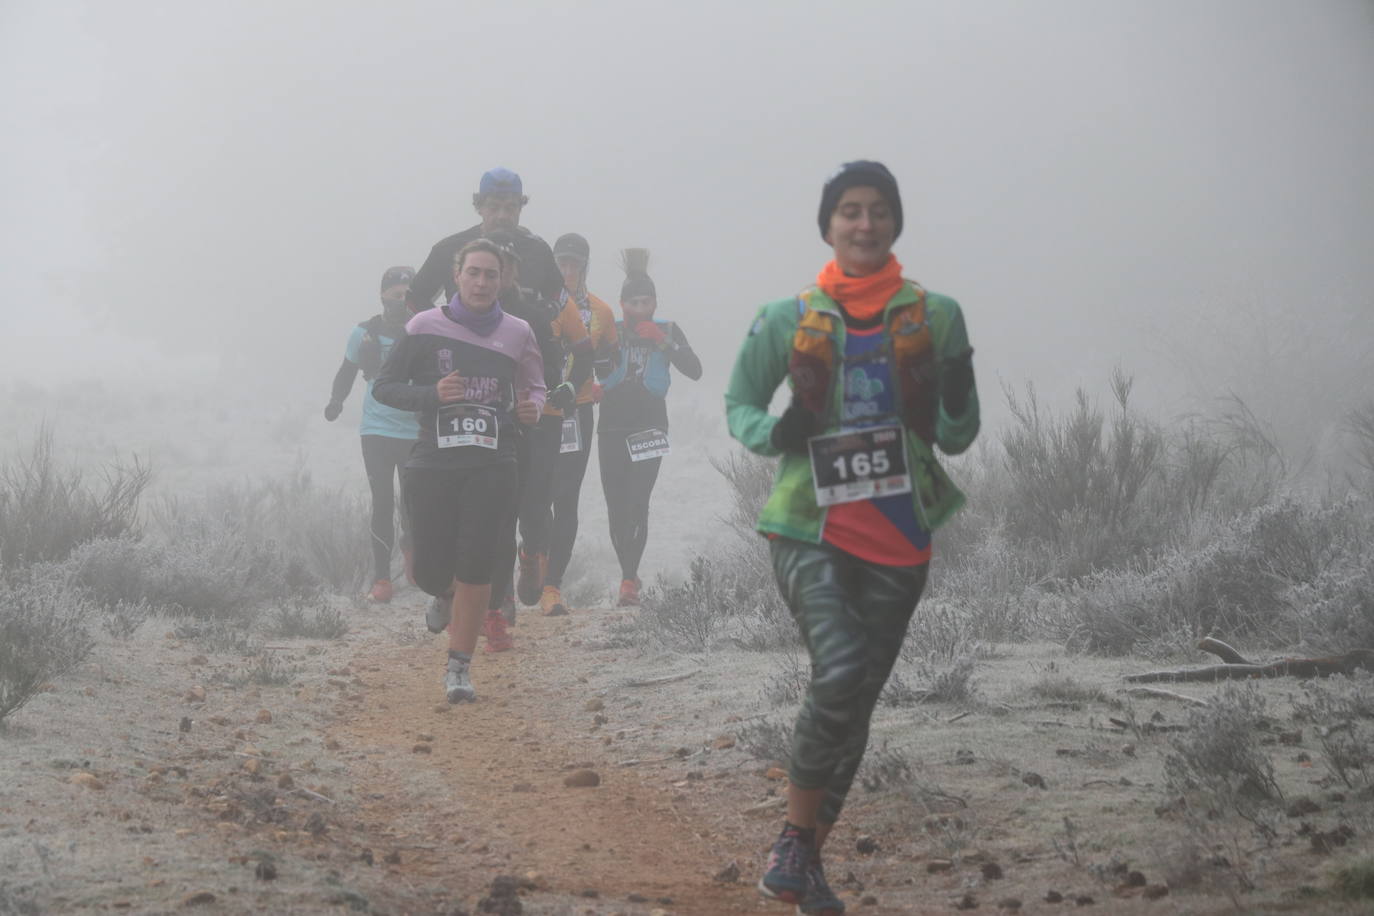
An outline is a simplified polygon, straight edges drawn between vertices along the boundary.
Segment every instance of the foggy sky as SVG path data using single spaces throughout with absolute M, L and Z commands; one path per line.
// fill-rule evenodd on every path
M 0 259 L 0 379 L 179 378 L 268 386 L 323 405 L 350 326 L 377 311 L 377 279 L 388 264 L 421 264 L 433 241 L 477 222 L 469 199 L 483 170 L 500 164 L 521 172 L 531 199 L 522 222 L 548 239 L 577 230 L 592 242 L 592 290 L 613 303 L 621 280 L 614 253 L 626 245 L 652 248 L 662 316 L 680 322 L 707 366 L 699 392 L 716 399 L 755 306 L 806 286 L 830 254 L 815 225 L 820 183 L 843 159 L 884 160 L 903 189 L 906 228 L 895 249 L 908 275 L 964 304 L 986 402 L 1000 380 L 1060 391 L 1080 381 L 1099 389 L 1114 364 L 1136 371 L 1141 387 L 1171 393 L 1247 383 L 1289 388 L 1315 376 L 1374 364 L 1374 4 L 1364 1 L 849 3 L 307 3 L 300 0 L 214 4 L 3 1 L 0 6 Z

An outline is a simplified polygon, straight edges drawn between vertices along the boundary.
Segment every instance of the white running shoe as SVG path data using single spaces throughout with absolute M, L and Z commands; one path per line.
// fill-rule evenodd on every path
M 450 622 L 451 612 L 452 596 L 445 596 L 441 595 L 434 598 L 426 612 L 425 621 L 429 631 L 436 634 L 444 632 Z
M 451 657 L 448 661 L 444 682 L 447 699 L 450 704 L 475 701 L 476 697 L 475 690 L 471 682 L 469 673 L 470 663 Z

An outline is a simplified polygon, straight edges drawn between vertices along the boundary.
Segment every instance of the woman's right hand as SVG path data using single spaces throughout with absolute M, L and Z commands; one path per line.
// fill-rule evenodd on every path
M 454 371 L 440 379 L 436 386 L 438 396 L 440 403 L 450 403 L 463 400 L 466 393 L 466 380 L 458 371 Z

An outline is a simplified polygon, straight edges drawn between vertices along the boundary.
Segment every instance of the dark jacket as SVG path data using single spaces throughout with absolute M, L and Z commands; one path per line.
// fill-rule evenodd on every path
M 407 296 L 407 302 L 413 314 L 433 306 L 437 295 L 442 291 L 445 303 L 450 301 L 457 290 L 453 277 L 453 263 L 455 255 L 468 243 L 482 236 L 482 228 L 479 224 L 437 242 L 412 281 Z M 517 227 L 513 232 L 516 238 L 516 251 L 520 261 L 519 269 L 521 285 L 536 291 L 545 299 L 556 301 L 563 287 L 562 277 L 554 260 L 551 248 L 543 239 L 523 227 Z

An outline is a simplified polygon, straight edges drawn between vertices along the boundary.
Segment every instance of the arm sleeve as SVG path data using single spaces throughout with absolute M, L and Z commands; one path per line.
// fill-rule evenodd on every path
M 337 372 L 332 385 L 331 400 L 342 404 L 349 394 L 354 383 L 359 369 L 359 356 L 361 345 L 365 332 L 361 326 L 355 326 L 352 330 L 346 343 L 344 359 Z
M 334 378 L 331 393 L 331 401 L 342 404 L 350 393 L 358 371 L 358 365 L 345 357 L 342 362 Z
M 417 347 L 416 338 L 407 336 L 396 343 L 373 384 L 372 393 L 375 400 L 387 406 L 406 411 L 419 412 L 436 409 L 439 403 L 437 387 L 433 385 L 411 385 L 411 366 Z
M 433 307 L 435 297 L 444 289 L 449 272 L 453 270 L 452 256 L 442 244 L 436 244 L 413 279 L 406 295 L 407 304 L 412 314 Z
M 960 454 L 969 448 L 977 436 L 980 426 L 980 408 L 975 384 L 971 372 L 968 377 L 969 388 L 964 408 L 960 416 L 950 416 L 946 410 L 943 397 L 939 398 L 939 404 L 936 428 L 936 441 L 941 450 L 948 454 Z M 944 338 L 938 350 L 940 361 L 963 357 L 971 350 L 962 310 L 951 299 L 952 312 Z M 938 377 L 944 379 L 944 372 L 940 371 Z
M 691 348 L 679 325 L 675 321 L 672 325 L 671 339 L 674 346 L 669 351 L 669 360 L 671 365 L 688 378 L 695 381 L 700 379 L 702 374 L 702 365 L 699 358 Z
M 790 344 L 785 314 L 781 310 L 764 307 L 759 312 L 737 356 L 725 395 L 728 427 L 731 435 L 752 452 L 766 456 L 775 456 L 781 453 L 770 443 L 770 436 L 777 419 L 768 413 L 768 407 L 777 388 L 787 376 Z
M 516 392 L 518 397 L 521 393 L 528 393 L 528 398 L 535 403 L 538 410 L 542 412 L 547 393 L 547 387 L 545 383 L 545 369 L 543 355 L 539 344 L 531 328 L 519 357 L 516 374 Z

